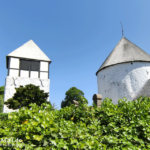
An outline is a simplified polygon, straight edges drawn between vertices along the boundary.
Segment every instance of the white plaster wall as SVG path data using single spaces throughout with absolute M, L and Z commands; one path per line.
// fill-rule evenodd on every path
M 44 72 L 40 72 L 40 78 L 43 79 L 48 79 L 48 73 Z
M 38 71 L 31 71 L 30 73 L 30 77 L 33 78 L 38 78 Z
M 98 90 L 98 94 L 101 94 L 103 98 L 103 99 L 107 97 L 112 99 L 112 101 L 114 104 L 118 104 L 118 100 L 124 98 L 122 97 L 126 97 L 128 101 L 129 100 L 133 100 L 134 98 L 144 85 L 150 77 L 150 63 L 146 62 L 133 62 L 133 64 L 129 63 L 119 64 L 112 66 L 106 68 L 100 71 L 97 76 Z
M 29 71 L 21 70 L 20 71 L 20 77 L 29 77 Z
M 14 68 L 19 69 L 19 59 L 17 58 L 8 58 L 10 59 L 9 64 L 10 62 L 9 66 L 10 64 L 10 68 Z
M 28 84 L 33 84 L 40 87 L 41 90 L 44 90 L 44 92 L 49 92 L 50 82 L 50 80 L 48 79 L 31 78 L 16 77 L 7 76 L 5 82 L 5 88 L 4 97 L 4 101 L 7 101 L 10 97 L 11 99 L 16 91 L 15 92 L 15 88 L 18 88 L 20 86 L 24 86 Z M 19 110 L 14 110 L 8 109 L 6 105 L 5 106 L 4 104 L 3 113 L 6 113 L 14 111 L 18 111 Z M 49 96 L 47 100 L 48 102 L 49 100 Z
M 9 76 L 13 76 L 18 77 L 19 75 L 19 70 L 9 69 Z
M 40 71 L 48 71 L 48 66 L 49 66 L 48 62 L 45 62 L 41 61 L 40 64 Z

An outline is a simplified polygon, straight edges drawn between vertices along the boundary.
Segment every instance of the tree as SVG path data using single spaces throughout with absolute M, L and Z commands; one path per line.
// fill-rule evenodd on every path
M 80 104 L 84 104 L 87 103 L 88 105 L 88 102 L 86 98 L 84 97 L 84 93 L 80 90 L 75 87 L 73 87 L 69 89 L 65 94 L 66 96 L 64 100 L 62 100 L 61 104 L 61 108 L 68 106 L 70 106 L 70 105 L 73 101 L 74 100 L 78 101 L 80 106 Z
M 42 90 L 40 90 L 39 86 L 34 86 L 36 85 L 29 84 L 24 87 L 20 86 L 19 88 L 16 88 L 16 92 L 13 97 L 9 99 L 5 102 L 3 103 L 9 108 L 14 110 L 16 109 L 20 109 L 22 107 L 26 107 L 30 108 L 29 104 L 34 103 L 35 103 L 39 106 L 41 106 L 42 103 L 46 103 L 50 104 L 51 103 L 47 101 L 48 96 L 49 98 L 49 93 L 44 93 L 44 91 Z
M 4 86 L 1 86 L 0 89 L 0 113 L 4 112 L 3 111 L 4 98 Z

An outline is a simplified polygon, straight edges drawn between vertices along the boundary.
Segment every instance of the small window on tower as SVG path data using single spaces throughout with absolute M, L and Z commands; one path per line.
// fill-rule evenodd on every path
M 20 60 L 20 70 L 29 70 L 30 66 L 30 61 L 28 60 Z
M 31 61 L 31 66 L 30 70 L 33 71 L 39 71 L 39 66 L 40 62 L 36 61 Z

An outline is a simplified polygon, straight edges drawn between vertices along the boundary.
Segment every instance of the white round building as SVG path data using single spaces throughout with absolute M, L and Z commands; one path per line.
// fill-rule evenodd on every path
M 96 73 L 97 77 L 98 89 L 98 94 L 102 95 L 103 99 L 107 98 L 111 98 L 113 103 L 117 104 L 119 99 L 121 99 L 125 96 L 130 101 L 135 99 L 142 95 L 142 96 L 146 96 L 150 97 L 150 55 L 124 37 L 121 38 L 121 39 L 113 50 L 104 62 Z

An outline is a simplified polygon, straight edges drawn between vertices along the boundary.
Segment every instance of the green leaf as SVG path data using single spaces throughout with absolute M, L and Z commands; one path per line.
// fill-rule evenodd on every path
M 47 146 L 48 144 L 48 143 L 45 139 L 44 142 L 43 146 Z
M 56 146 L 56 141 L 55 140 L 51 140 L 50 138 L 50 141 L 52 144 Z
M 43 139 L 43 135 L 38 136 L 40 135 L 33 135 L 33 139 L 39 141 L 41 141 Z
M 30 139 L 30 135 L 29 137 L 27 134 L 26 139 Z
M 32 125 L 36 126 L 40 123 L 37 122 L 32 122 Z
M 39 127 L 35 128 L 39 131 L 41 131 L 41 128 Z

